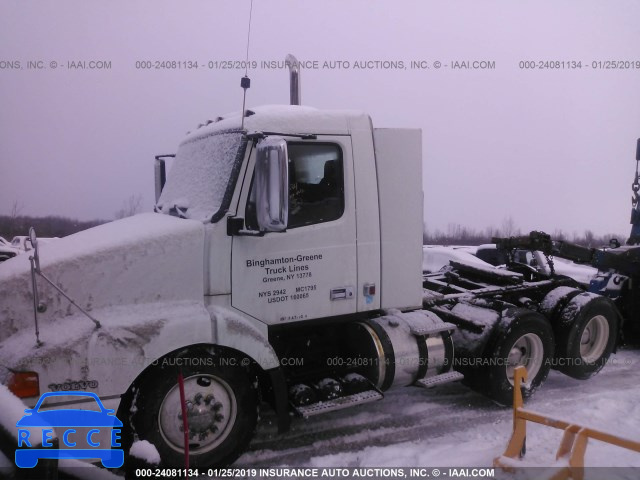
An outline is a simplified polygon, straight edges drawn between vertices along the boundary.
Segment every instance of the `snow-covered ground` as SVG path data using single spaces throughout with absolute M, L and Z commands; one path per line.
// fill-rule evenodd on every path
M 267 414 L 263 418 L 248 452 L 241 456 L 234 466 L 241 468 L 292 467 L 491 467 L 494 458 L 503 453 L 512 430 L 512 410 L 498 406 L 460 384 L 449 384 L 429 390 L 410 387 L 387 393 L 381 401 L 304 420 L 294 419 L 291 431 L 283 435 L 277 435 L 273 417 Z M 578 381 L 552 370 L 543 386 L 525 406 L 530 409 L 552 416 L 596 428 L 640 442 L 640 387 L 639 382 L 640 350 L 624 350 L 617 353 L 599 374 L 587 381 Z M 632 469 L 606 470 L 607 478 L 640 478 L 640 454 L 590 439 L 585 459 L 586 467 L 636 467 Z M 527 452 L 525 459 L 529 466 L 550 466 L 555 464 L 555 453 L 562 435 L 560 430 L 528 423 Z M 599 478 L 603 471 L 587 471 L 587 478 Z
M 294 419 L 291 431 L 282 435 L 277 435 L 274 415 L 271 411 L 264 412 L 249 450 L 236 461 L 233 468 L 291 468 L 456 467 L 492 467 L 493 459 L 503 453 L 512 430 L 512 410 L 500 406 L 460 384 L 448 384 L 429 390 L 409 387 L 387 392 L 384 400 L 307 419 Z M 607 366 L 592 379 L 585 381 L 574 380 L 553 370 L 543 386 L 527 404 L 526 408 L 558 418 L 603 430 L 640 442 L 640 387 L 639 382 L 640 350 L 622 350 L 613 356 Z M 640 454 L 590 439 L 585 459 L 587 467 L 632 467 L 601 470 L 587 468 L 585 479 L 640 479 Z M 526 466 L 549 467 L 555 465 L 555 452 L 559 444 L 562 431 L 528 422 Z M 82 464 L 74 460 L 64 460 L 60 465 L 63 472 L 72 473 L 79 478 L 116 480 L 117 476 L 96 467 L 78 468 Z M 516 472 L 515 476 L 495 469 L 496 478 L 549 478 L 551 469 L 526 469 Z

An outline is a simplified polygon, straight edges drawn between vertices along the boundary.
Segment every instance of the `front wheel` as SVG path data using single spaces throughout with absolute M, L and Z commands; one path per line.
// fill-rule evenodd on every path
M 507 320 L 500 325 L 488 358 L 484 358 L 488 364 L 486 372 L 487 392 L 490 398 L 502 405 L 510 405 L 513 400 L 514 376 L 516 367 L 523 366 L 527 369 L 527 382 L 522 385 L 523 398 L 528 398 L 545 380 L 549 372 L 554 352 L 554 335 L 550 325 L 544 316 L 536 312 L 522 309 L 517 309 L 507 313 Z
M 181 371 L 183 379 L 188 429 L 189 467 L 203 469 L 230 464 L 243 452 L 251 439 L 257 423 L 257 406 L 258 402 L 255 378 L 250 372 L 247 359 L 232 354 L 207 351 L 163 360 L 143 376 L 131 398 L 131 404 L 128 410 L 130 421 L 125 421 L 124 436 L 130 439 L 147 440 L 156 447 L 161 459 L 161 466 L 171 468 L 185 468 L 185 435 L 178 377 Z

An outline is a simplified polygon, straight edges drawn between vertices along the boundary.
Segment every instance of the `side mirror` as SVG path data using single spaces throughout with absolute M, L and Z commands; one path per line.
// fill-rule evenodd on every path
M 40 272 L 39 255 L 38 242 L 36 234 L 34 227 L 30 227 L 28 236 L 33 250 L 34 267 L 37 272 Z
M 288 192 L 289 180 L 287 143 L 282 137 L 268 137 L 258 143 L 255 173 L 256 203 L 256 210 L 258 225 L 261 231 L 269 231 L 278 232 L 286 230 L 288 219 Z
M 160 197 L 161 193 L 166 181 L 166 165 L 165 160 L 161 157 L 165 157 L 162 155 L 160 155 L 155 157 L 156 162 L 154 167 L 155 179 L 155 202 L 157 203 Z
M 30 227 L 29 232 L 29 240 L 31 244 L 33 249 L 36 250 L 38 245 L 37 237 L 35 231 L 36 230 L 32 227 Z

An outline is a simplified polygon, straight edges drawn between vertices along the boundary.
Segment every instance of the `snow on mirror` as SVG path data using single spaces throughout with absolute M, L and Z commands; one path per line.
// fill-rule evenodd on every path
M 225 132 L 190 139 L 183 143 L 179 148 L 171 171 L 158 202 L 157 209 L 163 213 L 175 215 L 185 218 L 207 221 L 224 206 L 226 192 L 232 176 L 237 159 L 241 157 L 244 152 L 243 134 L 239 132 Z

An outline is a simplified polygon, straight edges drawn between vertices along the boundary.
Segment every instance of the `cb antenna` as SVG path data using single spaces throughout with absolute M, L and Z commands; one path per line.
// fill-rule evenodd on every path
M 241 116 L 241 129 L 244 130 L 245 107 L 247 90 L 250 88 L 250 79 L 248 76 L 249 54 L 250 39 L 251 25 L 252 14 L 253 0 L 251 0 L 248 26 L 247 41 L 246 52 L 245 71 L 245 75 L 241 79 L 241 88 L 243 88 L 243 102 Z
M 636 170 L 634 180 L 632 184 L 632 189 L 633 193 L 632 200 L 632 206 L 634 209 L 637 207 L 640 200 L 640 137 L 637 141 L 636 162 Z

